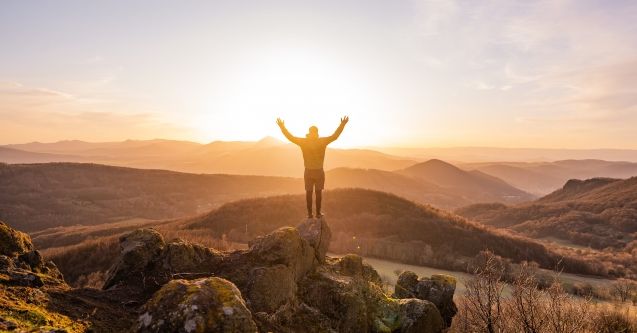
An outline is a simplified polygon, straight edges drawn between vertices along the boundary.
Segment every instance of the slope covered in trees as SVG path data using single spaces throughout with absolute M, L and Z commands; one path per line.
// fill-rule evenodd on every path
M 588 246 L 599 249 L 607 247 L 630 250 L 637 247 L 636 241 L 637 237 L 637 176 L 625 180 L 602 178 L 595 178 L 587 180 L 570 180 L 559 190 L 532 202 L 508 207 L 500 204 L 484 204 L 468 206 L 457 210 L 458 214 L 485 224 L 498 227 L 509 228 L 535 238 L 552 237 L 563 239 L 582 246 Z

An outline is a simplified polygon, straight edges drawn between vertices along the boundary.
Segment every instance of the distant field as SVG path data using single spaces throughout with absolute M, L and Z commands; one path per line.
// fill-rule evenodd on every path
M 383 280 L 394 286 L 397 281 L 396 271 L 402 271 L 407 270 L 412 271 L 420 277 L 425 276 L 430 276 L 433 274 L 444 274 L 454 276 L 458 282 L 455 295 L 457 297 L 462 295 L 465 290 L 465 282 L 473 277 L 472 275 L 464 272 L 453 271 L 423 266 L 419 266 L 404 264 L 397 262 L 373 258 L 364 257 L 364 261 L 375 268 Z M 566 285 L 571 285 L 577 282 L 584 283 L 590 283 L 593 287 L 600 288 L 608 288 L 614 280 L 597 278 L 566 273 L 561 273 L 559 276 L 560 281 Z M 550 271 L 541 269 L 545 273 L 550 274 Z M 506 288 L 505 293 L 510 292 L 510 288 Z M 332 256 L 342 256 L 335 254 L 329 254 Z
M 393 286 L 396 284 L 398 276 L 394 273 L 397 271 L 403 271 L 407 270 L 412 271 L 420 277 L 425 276 L 430 276 L 434 274 L 444 274 L 454 276 L 458 282 L 455 296 L 462 294 L 465 290 L 464 281 L 470 279 L 473 275 L 466 273 L 422 266 L 409 265 L 380 259 L 364 257 L 364 261 L 374 267 L 384 281 L 388 282 Z M 330 254 L 330 255 L 339 256 L 339 255 Z

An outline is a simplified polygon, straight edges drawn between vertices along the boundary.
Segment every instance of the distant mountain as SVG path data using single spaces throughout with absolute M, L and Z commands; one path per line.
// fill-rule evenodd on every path
M 478 163 L 499 161 L 518 162 L 548 162 L 564 160 L 577 160 L 592 159 L 612 161 L 622 161 L 637 162 L 637 150 L 633 149 L 570 149 L 520 148 L 482 147 L 416 148 L 383 147 L 371 147 L 369 148 L 389 154 L 420 160 L 427 159 L 440 159 L 448 161 L 468 163 Z
M 478 170 L 490 175 L 500 178 L 514 186 L 537 195 L 545 195 L 561 187 L 567 180 L 575 178 L 580 179 L 585 179 L 597 177 L 626 178 L 637 176 L 637 163 L 627 162 L 618 162 L 587 159 L 589 160 L 565 160 L 552 162 L 532 163 L 494 162 L 484 163 L 462 164 L 458 166 L 466 170 Z
M 303 172 L 303 162 L 300 150 L 294 145 L 282 142 L 272 137 L 267 137 L 255 142 L 234 141 L 216 141 L 205 145 L 188 141 L 156 140 L 129 140 L 121 142 L 108 142 L 94 143 L 79 141 L 62 141 L 54 143 L 30 143 L 4 146 L 3 148 L 22 151 L 22 155 L 5 153 L 0 153 L 0 162 L 15 163 L 27 163 L 53 161 L 79 161 L 140 168 L 165 169 L 177 171 L 199 173 L 222 173 L 248 175 L 289 176 L 301 177 Z M 383 170 L 393 170 L 403 168 L 415 163 L 413 160 L 392 156 L 371 150 L 357 149 L 328 149 L 325 165 L 326 169 L 341 167 L 362 168 L 371 168 Z M 25 152 L 57 154 L 41 160 Z
M 451 164 L 437 159 L 433 159 L 422 163 L 416 164 L 405 169 L 397 171 L 398 173 L 422 180 L 448 189 L 451 192 L 467 198 L 474 202 L 489 202 L 493 201 L 502 202 L 520 202 L 534 199 L 533 195 L 518 189 L 512 186 L 500 179 L 475 170 L 471 171 L 465 171 Z
M 399 173 L 374 169 L 337 168 L 331 170 L 326 173 L 326 188 L 330 189 L 337 188 L 360 188 L 376 190 L 395 194 L 408 199 L 421 203 L 430 204 L 442 208 L 454 208 L 476 202 L 477 198 L 468 198 L 457 194 L 453 191 L 418 178 L 407 176 Z
M 0 147 L 0 162 L 9 163 L 45 163 L 49 162 L 72 161 L 80 161 L 83 159 L 77 156 L 56 154 L 48 153 L 41 153 L 25 151 L 11 148 L 4 147 Z
M 508 207 L 500 204 L 479 204 L 457 209 L 458 214 L 485 224 L 514 230 L 535 238 L 551 237 L 564 240 L 579 245 L 601 249 L 607 247 L 621 248 L 633 247 L 637 248 L 637 218 L 637 176 L 625 180 L 602 178 L 595 178 L 587 180 L 570 180 L 560 189 L 535 201 Z
M 208 149 L 203 150 L 197 155 L 193 155 L 187 163 L 175 164 L 169 169 L 181 170 L 189 172 L 201 172 L 287 176 L 303 177 L 303 160 L 299 147 L 289 144 L 271 146 L 253 145 L 241 149 L 231 150 L 232 149 L 221 150 L 216 147 L 212 151 Z M 363 168 L 371 168 L 385 170 L 398 169 L 412 164 L 415 162 L 387 155 L 373 151 L 353 149 L 328 149 L 325 161 L 325 170 L 340 167 Z

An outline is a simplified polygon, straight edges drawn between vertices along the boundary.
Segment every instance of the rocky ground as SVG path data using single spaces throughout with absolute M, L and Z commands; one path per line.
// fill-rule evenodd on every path
M 409 271 L 401 274 L 393 296 L 384 292 L 378 273 L 357 255 L 347 255 L 340 258 L 325 257 L 331 236 L 326 220 L 308 219 L 296 227 L 285 227 L 252 241 L 248 250 L 223 252 L 178 240 L 168 242 L 154 229 L 140 229 L 121 237 L 119 258 L 109 272 L 103 290 L 69 288 L 52 262 L 45 262 L 33 247 L 28 236 L 0 222 L 0 331 L 71 332 L 312 332 L 442 332 L 449 326 L 456 311 L 452 298 L 455 290 L 455 278 L 447 276 L 419 277 Z

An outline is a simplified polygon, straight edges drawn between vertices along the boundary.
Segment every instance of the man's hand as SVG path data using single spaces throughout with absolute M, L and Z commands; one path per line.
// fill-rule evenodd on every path
M 343 117 L 341 119 L 341 124 L 343 125 L 347 124 L 348 120 L 349 122 L 349 117 L 347 116 Z
M 279 127 L 283 128 L 285 125 L 284 126 L 284 121 L 281 119 L 279 118 L 278 117 L 276 122 Z

